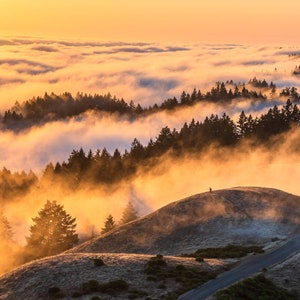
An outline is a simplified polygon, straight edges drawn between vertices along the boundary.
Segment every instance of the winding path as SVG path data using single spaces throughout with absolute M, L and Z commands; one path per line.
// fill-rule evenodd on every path
M 258 272 L 262 269 L 278 263 L 284 260 L 289 256 L 295 252 L 300 251 L 300 234 L 288 240 L 285 244 L 278 248 L 274 250 L 260 255 L 252 256 L 245 260 L 239 265 L 229 271 L 220 274 L 217 278 L 210 281 L 197 288 L 190 291 L 182 295 L 177 299 L 181 300 L 202 300 L 206 299 L 213 294 L 219 290 L 224 288 L 242 279 L 249 277 L 254 274 Z

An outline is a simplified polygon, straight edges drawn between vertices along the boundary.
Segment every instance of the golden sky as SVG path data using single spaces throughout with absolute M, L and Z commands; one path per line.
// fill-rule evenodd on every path
M 229 43 L 281 43 L 296 44 L 300 33 L 300 26 L 298 26 L 298 14 L 300 10 L 300 0 L 273 1 L 269 0 L 254 0 L 250 1 L 230 0 L 212 0 L 208 1 L 200 0 L 153 0 L 149 1 L 131 0 L 111 0 L 107 1 L 97 0 L 40 0 L 0 0 L 0 35 L 7 35 L 38 36 L 46 38 L 50 37 L 107 40 L 153 41 Z

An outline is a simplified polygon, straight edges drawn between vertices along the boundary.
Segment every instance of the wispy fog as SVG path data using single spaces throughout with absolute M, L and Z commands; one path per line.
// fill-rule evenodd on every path
M 292 74 L 296 65 L 300 65 L 299 48 L 278 45 L 278 47 L 237 45 L 167 45 L 144 43 L 114 43 L 60 41 L 29 38 L 3 38 L 0 42 L 0 114 L 10 107 L 17 101 L 22 102 L 31 98 L 53 92 L 59 94 L 67 91 L 75 96 L 77 92 L 105 94 L 110 93 L 120 98 L 147 106 L 175 96 L 179 98 L 183 90 L 190 92 L 195 88 L 205 92 L 218 81 L 232 80 L 237 83 L 243 83 L 254 77 L 274 82 L 279 89 L 288 86 L 300 87 L 299 77 Z M 230 151 L 213 147 L 200 156 L 187 156 L 175 159 L 166 154 L 149 173 L 140 173 L 130 182 L 123 182 L 113 189 L 89 186 L 75 190 L 63 190 L 52 182 L 50 186 L 36 187 L 24 198 L 11 199 L 2 207 L 13 229 L 15 240 L 23 245 L 33 218 L 47 200 L 55 200 L 64 205 L 67 211 L 77 219 L 79 234 L 86 237 L 99 232 L 107 215 L 112 214 L 118 221 L 128 201 L 132 201 L 141 215 L 145 214 L 171 202 L 193 194 L 215 189 L 246 185 L 266 186 L 300 194 L 299 184 L 300 168 L 298 156 L 294 150 L 299 148 L 299 130 L 295 128 L 274 142 L 269 149 L 251 148 L 244 144 Z M 18 132 L 0 131 L 0 168 L 5 167 L 13 171 L 33 170 L 39 175 L 48 162 L 67 161 L 72 150 L 82 147 L 85 151 L 105 148 L 112 153 L 117 147 L 123 154 L 135 137 L 144 145 L 158 136 L 161 129 L 166 126 L 179 130 L 185 122 L 191 123 L 192 118 L 201 121 L 208 115 L 226 113 L 236 121 L 242 110 L 255 116 L 267 110 L 266 106 L 255 106 L 246 99 L 240 99 L 238 103 L 222 106 L 204 102 L 194 106 L 156 113 L 133 120 L 123 117 L 89 111 L 78 117 L 48 123 Z M 280 104 L 284 101 L 275 95 L 268 105 Z
M 179 98 L 183 90 L 191 92 L 194 87 L 204 92 L 218 81 L 232 80 L 243 83 L 254 77 L 276 83 L 277 87 L 299 86 L 299 77 L 291 75 L 296 65 L 300 64 L 299 47 L 269 47 L 228 44 L 192 45 L 167 45 L 144 43 L 106 42 L 80 42 L 56 40 L 47 40 L 32 38 L 2 38 L 0 45 L 0 113 L 14 104 L 16 100 L 20 102 L 38 96 L 53 92 L 58 94 L 68 91 L 75 96 L 77 92 L 95 93 L 104 94 L 108 92 L 129 102 L 131 100 L 144 106 L 160 102 L 166 98 L 175 96 Z M 223 114 L 223 108 L 207 104 L 177 111 L 170 114 L 164 113 L 153 115 L 144 120 L 132 122 L 108 116 L 98 116 L 87 114 L 79 120 L 73 119 L 68 121 L 51 123 L 20 134 L 0 133 L 0 165 L 13 170 L 32 169 L 38 172 L 48 161 L 64 161 L 72 150 L 82 147 L 87 151 L 105 147 L 112 152 L 116 147 L 122 151 L 129 148 L 132 141 L 136 136 L 142 143 L 147 143 L 150 138 L 155 138 L 162 127 L 167 125 L 171 128 L 180 128 L 184 122 L 190 122 L 192 118 L 199 120 L 212 113 Z M 235 119 L 243 108 L 248 114 L 253 109 L 246 100 L 235 107 L 226 107 L 226 112 Z M 260 114 L 259 106 L 253 114 Z

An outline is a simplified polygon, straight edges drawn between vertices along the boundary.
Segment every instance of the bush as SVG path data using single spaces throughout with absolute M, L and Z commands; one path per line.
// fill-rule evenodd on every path
M 64 293 L 59 289 L 61 288 L 59 288 L 55 286 L 56 287 L 52 287 L 48 289 L 48 293 L 50 297 L 56 299 L 65 297 Z
M 129 285 L 126 281 L 122 280 L 116 280 L 105 283 L 100 283 L 96 280 L 91 280 L 82 284 L 82 290 L 84 294 L 88 294 L 94 292 L 99 292 L 114 295 L 123 291 L 127 289 Z
M 190 254 L 184 254 L 180 256 L 187 257 L 194 257 L 198 259 L 199 257 L 199 261 L 204 258 L 239 258 L 245 256 L 250 253 L 263 253 L 264 251 L 262 247 L 263 246 L 250 246 L 234 245 L 228 244 L 228 245 L 224 247 L 212 248 L 207 248 L 199 249 L 195 252 Z
M 196 258 L 197 263 L 198 262 L 204 262 L 204 259 L 202 257 L 198 256 Z
M 127 282 L 123 280 L 115 280 L 107 283 L 99 284 L 99 292 L 107 293 L 108 294 L 112 294 L 112 295 L 120 292 L 124 290 L 128 289 L 129 286 Z
M 246 279 L 224 290 L 220 291 L 215 294 L 217 300 L 243 299 L 248 300 L 256 299 L 273 300 L 283 300 L 281 299 L 290 300 L 296 300 L 297 297 L 289 293 L 283 289 L 279 288 L 275 285 L 269 280 L 262 275 L 258 275 L 257 277 L 251 278 Z
M 145 266 L 145 273 L 150 275 L 146 279 L 159 282 L 158 288 L 163 289 L 167 288 L 166 281 L 172 279 L 181 284 L 181 288 L 174 292 L 168 294 L 163 298 L 166 300 L 170 300 L 177 299 L 179 295 L 200 285 L 211 279 L 215 278 L 216 274 L 213 272 L 199 270 L 199 268 L 189 268 L 184 266 L 180 264 L 175 266 L 168 266 L 167 264 L 161 255 L 154 256 L 156 257 L 151 257 Z
M 93 260 L 95 268 L 96 267 L 105 265 L 103 260 L 100 258 L 94 258 Z
M 72 298 L 78 298 L 82 296 L 83 294 L 80 292 L 75 292 L 72 294 Z
M 95 292 L 99 291 L 99 289 L 100 285 L 99 285 L 98 281 L 94 280 L 91 280 L 82 284 L 82 289 L 85 294 L 92 293 L 90 292 Z
M 159 254 L 154 257 L 151 257 L 148 261 L 146 265 L 145 273 L 152 275 L 157 275 L 162 272 L 160 271 L 164 268 L 167 267 L 167 264 L 162 255 Z
M 130 291 L 129 289 L 128 299 L 134 299 L 143 297 L 148 296 L 148 293 L 144 291 L 135 289 L 131 289 Z

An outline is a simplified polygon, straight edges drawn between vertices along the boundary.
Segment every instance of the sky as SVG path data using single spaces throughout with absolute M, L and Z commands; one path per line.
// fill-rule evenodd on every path
M 236 0 L 213 0 L 209 1 L 189 0 L 154 0 L 150 1 L 128 0 L 112 0 L 108 1 L 96 0 L 54 0 L 50 1 L 22 0 L 0 0 L 0 26 L 2 35 L 35 36 L 47 38 L 60 38 L 134 41 L 171 42 L 248 43 L 296 44 L 300 33 L 300 28 L 298 24 L 298 15 L 300 7 L 300 2 L 296 0 L 277 1 L 265 0 L 240 1 Z

